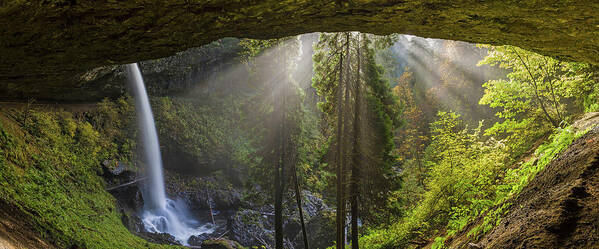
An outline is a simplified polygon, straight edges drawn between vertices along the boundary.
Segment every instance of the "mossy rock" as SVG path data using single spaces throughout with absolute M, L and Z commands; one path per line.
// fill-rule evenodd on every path
M 211 239 L 203 242 L 202 246 L 202 249 L 245 249 L 242 245 L 235 241 L 227 239 Z

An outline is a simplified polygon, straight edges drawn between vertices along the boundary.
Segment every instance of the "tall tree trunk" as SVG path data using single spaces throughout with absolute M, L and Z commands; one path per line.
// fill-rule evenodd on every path
M 343 152 L 342 165 L 343 165 L 342 172 L 342 196 L 343 224 L 343 243 L 344 241 L 343 249 L 345 246 L 347 235 L 345 231 L 347 219 L 347 191 L 348 193 L 347 184 L 348 164 L 350 164 L 350 160 L 349 155 L 351 154 L 350 149 L 351 134 L 350 133 L 350 120 L 351 116 L 347 114 L 351 113 L 351 99 L 350 95 L 351 89 L 351 53 L 350 49 L 351 33 L 346 31 L 346 62 L 346 70 L 345 85 L 344 89 L 345 93 L 343 109 L 345 114 L 344 117 L 343 131 L 344 133 L 343 148 L 344 154 Z
M 359 202 L 358 198 L 359 196 L 359 184 L 360 174 L 359 170 L 360 158 L 360 123 L 359 121 L 361 113 L 360 105 L 361 95 L 361 74 L 360 76 L 361 64 L 360 35 L 358 35 L 357 46 L 357 54 L 356 58 L 357 62 L 356 77 L 354 85 L 354 109 L 353 132 L 353 144 L 351 172 L 351 192 L 350 196 L 351 200 L 351 233 L 352 249 L 359 249 L 358 232 Z
M 296 201 L 298 209 L 301 226 L 303 239 L 304 243 L 304 247 L 305 249 L 309 249 L 309 245 L 308 240 L 303 213 L 301 195 L 297 173 L 296 165 L 294 162 L 293 167 L 294 175 L 295 189 Z
M 275 101 L 274 115 L 277 115 L 277 119 L 279 131 L 278 142 L 276 146 L 276 152 L 275 159 L 276 157 L 275 170 L 275 249 L 283 249 L 283 225 L 282 208 L 284 172 L 285 152 L 285 112 L 285 86 L 282 86 L 283 90 L 279 92 L 279 96 L 275 96 L 279 101 Z M 283 82 L 285 78 L 283 78 L 279 83 Z M 278 51 L 280 57 L 280 50 L 279 52 Z
M 282 183 L 281 185 L 282 177 L 281 167 L 282 161 L 281 162 L 282 154 L 282 150 L 281 146 L 283 142 L 282 136 L 283 130 L 282 128 L 279 132 L 279 142 L 276 147 L 277 147 L 277 152 L 275 166 L 275 181 L 274 185 L 275 189 L 275 242 L 275 249 L 283 249 L 283 240 L 282 217 Z
M 343 107 L 342 109 L 343 101 L 343 52 L 340 56 L 339 71 L 339 80 L 337 88 L 337 130 L 336 132 L 337 136 L 337 142 L 336 146 L 337 152 L 337 157 L 336 159 L 337 163 L 336 174 L 337 178 L 336 180 L 337 186 L 337 201 L 336 224 L 336 249 L 344 249 L 343 227 L 344 227 L 343 221 L 342 200 L 342 191 L 343 187 L 342 176 L 342 162 L 343 152 L 342 148 L 343 132 Z
M 275 179 L 274 183 L 275 191 L 275 211 L 274 209 L 275 217 L 275 249 L 283 249 L 283 240 L 282 217 L 282 202 L 281 165 L 282 150 L 281 146 L 283 142 L 282 135 L 284 129 L 280 129 L 278 138 L 279 142 L 276 146 L 276 156 L 275 167 L 274 171 Z

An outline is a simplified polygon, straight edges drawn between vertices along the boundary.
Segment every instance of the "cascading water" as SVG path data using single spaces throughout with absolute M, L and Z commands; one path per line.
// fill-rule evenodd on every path
M 135 104 L 137 111 L 138 125 L 144 150 L 143 158 L 148 167 L 148 171 L 149 183 L 147 184 L 149 194 L 144 199 L 149 208 L 154 209 L 165 209 L 166 198 L 162 170 L 162 162 L 157 134 L 153 117 L 148 97 L 145 88 L 142 76 L 137 64 L 127 64 L 127 72 L 130 77 L 135 100 Z
M 132 86 L 138 118 L 138 125 L 144 150 L 143 158 L 144 162 L 148 167 L 148 179 L 142 192 L 144 199 L 144 206 L 141 216 L 142 220 L 147 231 L 155 233 L 168 233 L 174 236 L 176 240 L 185 245 L 190 236 L 213 232 L 214 229 L 211 223 L 202 225 L 192 217 L 187 207 L 183 201 L 174 201 L 166 197 L 162 169 L 162 161 L 160 152 L 158 139 L 153 116 L 141 73 L 136 63 L 127 64 L 127 75 Z

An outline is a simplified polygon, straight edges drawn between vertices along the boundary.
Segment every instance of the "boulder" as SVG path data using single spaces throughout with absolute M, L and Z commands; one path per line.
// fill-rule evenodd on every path
M 320 197 L 306 190 L 302 191 L 302 202 L 304 217 L 311 248 L 325 248 L 332 245 L 335 237 L 334 233 L 335 227 L 333 222 L 334 220 L 334 210 L 327 206 Z M 296 248 L 303 248 L 303 239 L 301 229 L 301 223 L 295 200 L 296 199 L 292 192 L 286 199 L 294 201 L 287 202 L 285 206 L 285 215 L 286 219 L 284 225 L 284 231 L 286 235 L 292 235 L 291 239 Z
M 202 242 L 208 239 L 209 237 L 209 235 L 207 234 L 201 234 L 199 235 L 195 235 L 190 237 L 187 242 L 189 246 L 202 246 Z
M 213 239 L 204 241 L 204 242 L 201 248 L 204 249 L 244 249 L 244 247 L 238 243 L 238 242 L 227 239 L 222 238 L 220 239 Z
M 573 123 L 572 126 L 575 131 L 582 131 L 593 128 L 598 125 L 599 125 L 599 112 L 588 112 L 590 113 L 585 113 L 582 117 Z
M 103 165 L 105 170 L 106 170 L 111 174 L 115 176 L 117 176 L 124 172 L 127 167 L 127 166 L 124 162 L 116 160 L 106 160 L 101 164 Z
M 141 234 L 141 238 L 142 237 L 149 241 L 153 243 L 161 244 L 174 245 L 181 245 L 180 243 L 175 240 L 175 237 L 167 233 L 153 233 L 145 232 Z
M 166 183 L 167 193 L 171 196 L 177 196 L 185 200 L 192 207 L 196 209 L 209 210 L 209 209 L 218 210 L 227 210 L 236 209 L 241 206 L 242 194 L 240 190 L 229 182 L 213 176 L 195 177 L 187 177 L 172 173 L 166 172 Z
M 272 230 L 273 226 L 273 218 L 271 215 L 254 210 L 246 209 L 242 209 L 236 213 L 229 221 L 229 228 L 231 232 L 231 238 L 248 247 L 257 246 L 259 247 L 264 245 L 264 243 L 272 245 L 274 241 L 274 231 Z
M 121 214 L 122 212 L 121 218 L 123 225 L 129 229 L 132 233 L 140 235 L 146 233 L 146 231 L 142 221 L 138 215 L 130 210 L 129 210 L 125 208 L 121 208 Z

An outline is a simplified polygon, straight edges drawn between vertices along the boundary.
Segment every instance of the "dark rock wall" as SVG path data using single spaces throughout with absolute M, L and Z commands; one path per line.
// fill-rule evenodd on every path
M 169 57 L 138 62 L 143 75 L 147 90 L 151 96 L 180 95 L 204 83 L 214 75 L 237 62 L 236 57 L 241 49 L 238 45 L 239 40 L 234 38 L 224 38 L 198 48 L 192 48 Z M 92 102 L 107 98 L 115 98 L 127 92 L 127 78 L 123 65 L 110 65 L 95 68 L 76 75 L 55 75 L 51 78 L 31 78 L 31 83 L 24 83 L 17 79 L 16 83 L 5 83 L 0 81 L 0 100 L 25 100 L 34 99 L 42 101 L 79 102 Z
M 557 0 L 535 1 L 478 1 L 464 0 L 448 1 L 416 0 L 398 1 L 392 0 L 358 1 L 336 0 L 298 0 L 288 1 L 272 0 L 252 1 L 230 0 L 89 1 L 41 0 L 26 1 L 8 0 L 0 3 L 0 93 L 3 98 L 51 97 L 57 100 L 67 100 L 74 95 L 84 95 L 90 98 L 97 98 L 107 93 L 98 91 L 96 95 L 87 92 L 102 86 L 81 83 L 81 79 L 88 70 L 102 66 L 127 63 L 169 56 L 188 48 L 200 46 L 223 37 L 273 38 L 316 31 L 341 31 L 356 30 L 378 34 L 405 33 L 421 36 L 484 43 L 515 45 L 547 55 L 599 65 L 599 2 L 592 0 L 570 1 Z

